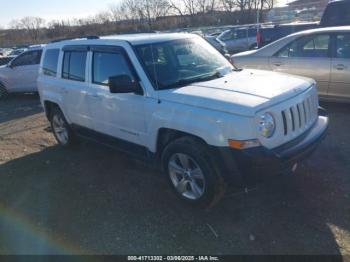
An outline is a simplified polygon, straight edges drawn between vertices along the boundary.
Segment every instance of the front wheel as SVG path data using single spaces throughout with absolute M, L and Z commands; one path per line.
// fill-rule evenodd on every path
M 164 151 L 162 157 L 163 168 L 170 182 L 171 186 L 179 198 L 192 205 L 203 207 L 210 207 L 220 200 L 225 191 L 225 185 L 222 178 L 210 156 L 208 146 L 198 139 L 190 137 L 184 137 L 174 141 L 167 146 Z
M 76 139 L 62 112 L 58 107 L 54 107 L 52 110 L 51 117 L 51 128 L 58 143 L 63 146 L 66 147 L 73 145 L 75 143 Z

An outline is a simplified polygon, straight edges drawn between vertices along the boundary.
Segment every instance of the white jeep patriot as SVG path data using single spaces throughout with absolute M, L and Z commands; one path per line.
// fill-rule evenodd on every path
M 79 137 L 88 138 L 133 154 L 156 160 L 160 163 L 174 190 L 180 198 L 195 205 L 210 206 L 223 196 L 227 183 L 247 187 L 271 175 L 295 171 L 298 162 L 306 157 L 325 135 L 328 125 L 328 117 L 319 107 L 315 81 L 304 78 L 283 74 L 254 70 L 237 70 L 223 56 L 200 37 L 189 34 L 141 34 L 98 38 L 92 37 L 81 39 L 56 41 L 45 46 L 41 62 L 38 83 L 41 100 L 57 141 L 64 146 L 69 146 Z

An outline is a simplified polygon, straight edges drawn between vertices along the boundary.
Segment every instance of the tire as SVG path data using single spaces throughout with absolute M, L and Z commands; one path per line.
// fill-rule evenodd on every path
M 52 109 L 50 117 L 51 128 L 54 135 L 57 141 L 61 146 L 65 147 L 69 147 L 76 144 L 77 140 L 74 134 L 64 116 L 61 110 L 56 106 L 55 105 Z
M 191 137 L 182 137 L 170 143 L 164 150 L 162 156 L 162 165 L 164 173 L 167 175 L 170 185 L 178 197 L 187 203 L 191 205 L 203 208 L 209 208 L 214 206 L 222 197 L 225 191 L 225 185 L 224 180 L 210 155 L 208 146 L 203 142 L 198 139 Z
M 7 98 L 9 94 L 5 87 L 4 86 L 0 84 L 0 100 L 3 100 Z

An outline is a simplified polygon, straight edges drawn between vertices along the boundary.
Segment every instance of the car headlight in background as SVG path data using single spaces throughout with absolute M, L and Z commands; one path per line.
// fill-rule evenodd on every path
M 259 126 L 258 126 L 260 134 L 263 136 L 267 138 L 271 138 L 274 135 L 276 128 L 275 120 L 272 114 L 269 113 L 265 113 L 259 117 Z

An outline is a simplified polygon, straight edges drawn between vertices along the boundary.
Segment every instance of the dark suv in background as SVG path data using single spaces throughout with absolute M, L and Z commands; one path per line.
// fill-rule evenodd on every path
M 327 6 L 320 23 L 320 27 L 339 26 L 350 25 L 350 0 L 335 0 L 330 2 Z

